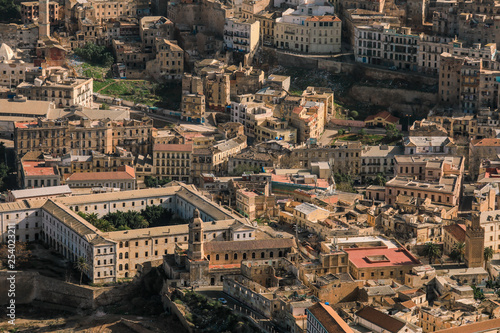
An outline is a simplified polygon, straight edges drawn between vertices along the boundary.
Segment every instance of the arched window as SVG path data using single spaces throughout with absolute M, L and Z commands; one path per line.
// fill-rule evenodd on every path
M 237 252 L 236 254 L 235 252 L 233 257 L 235 261 L 236 259 L 237 261 L 238 257 Z
M 274 256 L 273 251 L 271 251 L 269 255 L 271 259 L 272 257 L 273 259 L 273 254 Z
M 225 254 L 225 260 L 228 260 L 229 256 L 228 254 Z
M 253 252 L 252 255 L 252 259 L 255 259 L 255 252 Z
M 247 258 L 247 254 L 245 253 L 243 253 L 243 260 L 246 260 Z
M 120 242 L 119 245 L 120 248 L 124 247 L 123 246 L 123 242 Z
M 127 251 L 125 254 L 125 259 L 128 259 L 129 257 L 129 255 Z
M 263 252 L 261 252 L 261 258 L 264 258 L 265 257 L 265 253 Z
M 120 253 L 119 255 L 119 259 L 123 259 L 123 253 Z
M 129 247 L 129 243 L 127 240 L 125 243 L 125 247 Z
M 217 262 L 220 258 L 218 253 L 216 256 L 216 257 Z
M 129 268 L 128 264 L 125 264 L 125 270 L 128 270 Z
M 119 266 L 119 270 L 122 271 L 123 270 L 123 266 L 121 263 Z

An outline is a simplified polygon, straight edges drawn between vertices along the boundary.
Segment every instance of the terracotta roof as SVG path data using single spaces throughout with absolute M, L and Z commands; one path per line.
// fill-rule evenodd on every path
M 344 250 L 348 253 L 350 262 L 358 268 L 377 267 L 404 266 L 405 265 L 421 265 L 420 261 L 416 258 L 404 248 L 371 247 L 373 248 L 345 248 Z M 371 258 L 383 258 L 383 260 L 371 260 Z
M 400 331 L 405 325 L 405 323 L 392 317 L 369 306 L 366 306 L 360 310 L 356 314 L 357 316 L 362 318 L 375 325 L 380 327 L 389 332 L 396 333 Z
M 353 331 L 343 319 L 328 305 L 323 304 L 319 302 L 307 309 L 310 314 L 314 316 L 329 333 L 353 333 Z
M 57 174 L 56 167 L 50 166 L 45 166 L 45 162 L 43 161 L 23 161 L 22 164 L 23 169 L 26 176 L 56 176 Z
M 441 330 L 435 331 L 435 333 L 453 333 L 458 331 L 461 333 L 474 333 L 489 332 L 500 328 L 500 319 L 493 319 L 474 323 L 466 325 L 461 325 L 459 330 L 457 330 L 457 327 L 449 328 Z
M 483 138 L 485 139 L 472 140 L 472 145 L 476 147 L 483 146 L 500 146 L 500 139 L 494 138 Z
M 192 145 L 190 144 L 155 144 L 153 150 L 154 151 L 166 151 L 185 152 L 191 152 L 192 150 Z
M 377 115 L 372 115 L 368 116 L 365 120 L 365 122 L 368 121 L 372 120 L 376 118 L 381 118 L 385 120 L 387 122 L 393 123 L 395 124 L 399 122 L 399 118 L 396 117 L 392 115 L 387 111 L 383 111 L 376 114 Z
M 110 181 L 114 180 L 135 179 L 135 172 L 133 168 L 129 166 L 119 166 L 116 172 L 98 172 L 78 173 L 74 173 L 69 176 L 65 181 L 81 181 L 110 180 Z
M 294 242 L 293 239 L 287 238 L 280 239 L 263 239 L 259 240 L 239 241 L 216 241 L 208 242 L 204 243 L 204 248 L 207 253 L 211 253 L 229 251 L 256 250 L 286 248 L 290 248 L 294 246 Z
M 340 22 L 341 20 L 336 16 L 329 15 L 325 15 L 323 16 L 315 16 L 309 17 L 305 20 L 307 21 L 322 22 L 333 22 L 335 21 Z
M 453 225 L 444 226 L 444 230 L 447 232 L 454 238 L 459 242 L 465 242 L 465 225 L 459 224 L 451 224 Z

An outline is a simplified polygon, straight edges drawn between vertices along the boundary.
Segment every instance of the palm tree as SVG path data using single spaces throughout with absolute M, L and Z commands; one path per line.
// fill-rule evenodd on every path
M 459 264 L 461 263 L 465 255 L 465 248 L 466 246 L 464 242 L 459 242 L 455 244 L 454 249 L 457 253 L 458 255 L 457 259 Z
M 484 250 L 483 254 L 485 263 L 485 267 L 486 269 L 487 263 L 493 257 L 493 253 L 494 253 L 492 248 L 490 247 L 485 247 Z
M 424 255 L 429 259 L 429 264 L 431 264 L 433 263 L 433 259 L 437 258 L 441 256 L 441 252 L 439 247 L 438 245 L 431 242 L 427 242 L 425 245 L 424 251 Z
M 80 278 L 80 283 L 79 283 L 81 286 L 84 271 L 85 271 L 89 269 L 89 265 L 84 257 L 79 257 L 77 261 L 75 263 L 75 268 L 81 273 Z

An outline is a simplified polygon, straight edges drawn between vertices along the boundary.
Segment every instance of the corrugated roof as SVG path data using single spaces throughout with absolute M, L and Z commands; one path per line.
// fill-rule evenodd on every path
M 72 192 L 68 185 L 63 185 L 59 186 L 53 186 L 38 188 L 31 189 L 17 190 L 11 191 L 12 196 L 17 200 L 25 198 L 29 198 L 43 196 L 61 195 L 66 194 L 71 194 Z

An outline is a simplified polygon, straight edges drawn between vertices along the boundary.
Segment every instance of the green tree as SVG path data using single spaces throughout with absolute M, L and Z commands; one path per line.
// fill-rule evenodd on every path
M 345 130 L 343 129 L 339 129 L 338 131 L 338 135 L 342 135 L 345 134 Z
M 167 184 L 172 181 L 171 179 L 167 178 L 161 178 L 149 176 L 145 176 L 144 183 L 146 186 L 147 187 L 153 187 L 162 186 Z
M 453 251 L 455 251 L 457 254 L 457 260 L 459 264 L 464 260 L 465 252 L 465 243 L 463 242 L 459 242 L 455 244 Z
M 19 21 L 21 17 L 20 13 L 19 6 L 17 6 L 13 0 L 0 0 L 0 22 L 12 23 L 15 21 Z
M 366 131 L 363 129 L 361 129 L 358 133 L 358 137 L 360 138 L 364 138 L 366 135 Z
M 173 214 L 170 210 L 165 208 L 160 205 L 155 205 L 151 206 L 147 206 L 145 209 L 141 210 L 141 214 L 150 224 L 150 226 L 160 226 L 167 225 L 171 222 Z
M 390 123 L 386 125 L 386 135 L 389 140 L 392 141 L 396 140 L 401 138 L 402 136 L 401 132 L 397 129 L 396 125 Z
M 473 293 L 475 301 L 476 300 L 482 300 L 486 297 L 485 296 L 483 292 L 480 288 L 478 288 L 474 285 L 472 285 Z
M 490 247 L 485 247 L 483 253 L 483 255 L 485 263 L 485 267 L 487 267 L 487 264 L 490 259 L 492 259 L 494 253 L 492 248 Z
M 77 261 L 75 263 L 75 267 L 80 273 L 80 280 L 79 284 L 82 285 L 83 273 L 89 269 L 89 265 L 87 261 L 84 257 L 79 257 Z
M 79 56 L 91 64 L 106 67 L 108 67 L 112 65 L 114 61 L 113 55 L 109 48 L 105 46 L 97 45 L 93 43 L 87 43 L 81 48 L 77 48 L 74 50 L 75 54 Z
M 261 168 L 257 166 L 253 166 L 242 164 L 243 165 L 238 165 L 237 167 L 233 169 L 232 175 L 235 176 L 240 176 L 244 173 L 246 172 L 250 172 L 259 173 L 261 170 Z
M 359 113 L 357 111 L 353 110 L 354 111 L 350 111 L 350 116 L 354 118 L 358 117 Z
M 438 245 L 431 242 L 427 242 L 425 245 L 424 251 L 424 255 L 429 259 L 429 264 L 432 264 L 434 259 L 439 257 L 441 256 L 441 252 L 439 247 Z
M 373 181 L 375 185 L 381 186 L 385 186 L 387 180 L 384 174 L 378 173 Z

